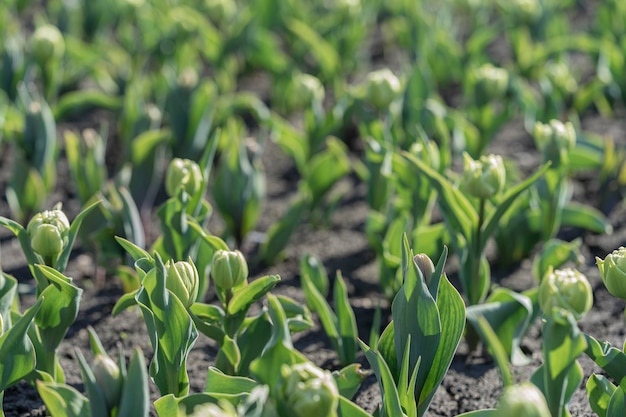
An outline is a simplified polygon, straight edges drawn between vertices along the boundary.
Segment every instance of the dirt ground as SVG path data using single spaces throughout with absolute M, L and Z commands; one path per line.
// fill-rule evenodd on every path
M 368 209 L 365 199 L 365 186 L 354 176 L 350 176 L 340 186 L 344 194 L 327 227 L 314 228 L 304 223 L 293 237 L 283 260 L 271 267 L 257 268 L 251 271 L 252 278 L 268 274 L 279 274 L 283 280 L 272 293 L 285 294 L 303 302 L 304 298 L 299 286 L 299 260 L 303 254 L 312 254 L 322 260 L 330 275 L 340 269 L 348 284 L 351 303 L 355 310 L 361 336 L 367 340 L 376 306 L 383 305 L 383 325 L 389 319 L 389 304 L 378 289 L 375 256 L 366 239 L 364 229 Z M 83 390 L 75 350 L 89 351 L 86 326 L 93 325 L 109 353 L 116 353 L 120 345 L 128 355 L 134 346 L 140 346 L 149 359 L 152 353 L 144 323 L 138 310 L 128 310 L 114 319 L 110 314 L 114 304 L 123 293 L 117 277 L 107 277 L 103 285 L 96 285 L 94 261 L 78 242 L 66 274 L 74 278 L 78 286 L 84 289 L 79 316 L 60 348 L 61 363 L 69 383 Z M 621 346 L 625 338 L 624 303 L 608 295 L 601 282 L 594 258 L 601 256 L 626 243 L 626 208 L 623 201 L 619 200 L 606 213 L 615 229 L 611 235 L 597 235 L 579 230 L 563 230 L 563 239 L 582 238 L 585 263 L 579 268 L 589 279 L 594 289 L 594 309 L 579 323 L 582 329 L 597 338 Z M 493 362 L 485 355 L 469 356 L 466 344 L 462 342 L 450 369 L 431 405 L 428 415 L 447 416 L 496 405 L 502 386 L 499 373 Z M 271 143 L 263 155 L 268 184 L 267 197 L 256 235 L 260 236 L 282 215 L 297 192 L 297 177 L 292 162 Z M 499 133 L 490 150 L 512 159 L 523 168 L 531 168 L 540 162 L 532 141 L 519 122 L 512 122 Z M 4 408 L 7 417 L 45 416 L 45 409 L 35 389 L 23 382 L 5 391 Z M 330 344 L 319 324 L 313 330 L 294 336 L 295 345 L 315 363 L 327 369 L 334 369 L 339 366 Z M 203 391 L 207 367 L 212 364 L 216 351 L 214 344 L 201 335 L 191 353 L 188 363 L 192 392 Z M 32 283 L 18 243 L 8 231 L 3 229 L 0 233 L 3 269 L 24 284 Z M 520 291 L 533 285 L 530 259 L 502 270 L 494 268 L 492 274 L 500 284 Z M 610 121 L 591 115 L 583 119 L 583 128 L 594 133 L 612 135 L 618 143 L 626 144 L 626 119 L 620 116 Z M 517 379 L 526 380 L 541 362 L 541 332 L 539 324 L 535 324 L 523 342 L 523 350 L 533 358 L 531 365 L 513 368 Z M 58 189 L 48 202 L 50 207 L 57 201 L 62 201 L 71 219 L 79 209 L 74 193 L 69 190 L 67 169 L 61 160 Z M 575 200 L 599 207 L 599 198 L 594 173 L 584 173 L 575 179 Z M 10 216 L 5 197 L 6 180 L 12 164 L 11 149 L 5 145 L 0 150 L 0 215 Z M 358 404 L 372 412 L 380 402 L 380 394 L 374 377 L 370 375 L 355 398 Z M 570 404 L 572 417 L 592 416 L 583 385 L 576 393 Z M 584 355 L 579 359 L 585 371 L 585 380 L 592 372 L 600 370 Z M 448 275 L 455 281 L 455 258 L 451 257 L 446 268 Z M 249 242 L 243 247 L 248 256 L 256 251 L 256 242 Z M 210 225 L 212 232 L 217 233 L 222 225 L 217 217 Z M 33 300 L 26 295 L 22 300 L 24 307 Z M 360 354 L 359 361 L 367 368 L 366 360 Z M 158 398 L 157 390 L 152 386 L 153 399 Z M 216 300 L 210 291 L 208 301 Z M 147 232 L 154 236 L 156 229 Z

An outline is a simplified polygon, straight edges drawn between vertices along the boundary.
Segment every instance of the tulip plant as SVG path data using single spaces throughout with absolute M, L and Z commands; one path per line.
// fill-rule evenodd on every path
M 484 253 L 487 242 L 495 232 L 502 217 L 520 195 L 525 191 L 547 171 L 549 164 L 542 166 L 530 177 L 511 188 L 503 196 L 499 196 L 505 184 L 505 171 L 501 157 L 495 155 L 483 156 L 476 161 L 465 153 L 464 160 L 464 171 L 458 188 L 449 180 L 409 153 L 403 155 L 415 169 L 424 174 L 439 193 L 439 205 L 444 213 L 445 219 L 454 248 L 461 261 L 460 277 L 463 291 L 470 305 L 482 303 L 488 293 L 491 280 L 489 266 Z

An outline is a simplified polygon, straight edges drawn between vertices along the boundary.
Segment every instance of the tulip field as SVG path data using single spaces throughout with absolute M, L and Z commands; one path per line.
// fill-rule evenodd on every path
M 140 0 L 4 0 L 0 4 L 0 417 L 584 417 L 624 417 L 626 411 L 626 2 L 617 0 Z

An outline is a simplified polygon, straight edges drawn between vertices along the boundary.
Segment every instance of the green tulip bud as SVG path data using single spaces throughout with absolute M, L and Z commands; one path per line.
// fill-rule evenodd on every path
M 291 416 L 298 417 L 308 417 L 312 416 L 327 417 L 333 415 L 338 406 L 339 392 L 331 373 L 320 369 L 311 363 L 307 362 L 290 366 L 284 364 L 281 368 L 281 372 L 282 380 L 279 389 L 279 394 L 285 407 Z
M 286 101 L 290 109 L 297 110 L 307 108 L 312 104 L 310 103 L 320 102 L 324 99 L 325 93 L 324 88 L 319 79 L 312 75 L 301 73 L 297 73 L 293 78 L 287 90 L 287 94 Z
M 422 253 L 423 254 L 418 254 L 414 256 L 413 260 L 422 274 L 426 283 L 428 284 L 432 275 L 435 271 L 435 267 L 431 259 L 427 255 Z
M 43 25 L 36 29 L 31 39 L 31 45 L 33 57 L 41 66 L 52 59 L 57 59 L 63 56 L 65 49 L 65 44 L 63 36 L 57 27 L 50 25 Z
M 501 191 L 505 183 L 506 173 L 502 157 L 498 155 L 482 155 L 479 160 L 474 160 L 466 153 L 464 153 L 464 170 L 461 184 L 461 188 L 467 192 L 471 196 L 482 199 L 487 199 L 492 197 Z
M 551 415 L 547 403 L 543 394 L 535 385 L 529 382 L 525 382 L 518 385 L 511 386 L 506 388 L 500 400 L 496 415 L 503 417 L 550 417 Z
M 396 76 L 388 69 L 382 69 L 369 73 L 365 81 L 365 101 L 380 111 L 388 108 L 393 101 L 401 94 L 401 84 L 397 76 Z
M 94 359 L 93 370 L 97 386 L 98 386 L 104 395 L 108 409 L 111 410 L 119 405 L 124 382 L 118 366 L 109 356 L 102 354 L 96 354 Z
M 219 250 L 213 256 L 211 267 L 211 274 L 215 283 L 215 285 L 225 290 L 229 290 L 242 284 L 248 278 L 248 268 L 247 263 L 242 253 L 237 250 L 233 251 Z
M 168 261 L 166 265 L 167 274 L 166 281 L 166 288 L 176 295 L 183 304 L 187 307 L 191 306 L 195 302 L 198 295 L 199 275 L 195 266 L 191 260 L 187 262 L 183 261 L 172 263 Z
M 177 193 L 178 189 L 182 187 L 186 193 L 193 196 L 201 190 L 203 180 L 203 176 L 199 165 L 194 161 L 187 159 L 175 158 L 170 162 L 166 175 L 166 181 L 165 186 L 167 194 L 171 197 L 174 197 Z
M 472 75 L 474 82 L 474 90 L 475 98 L 480 105 L 483 105 L 494 99 L 503 97 L 507 92 L 509 88 L 509 74 L 507 70 L 502 68 L 496 67 L 491 64 L 485 64 L 473 70 Z
M 578 89 L 578 84 L 575 77 L 573 76 L 569 66 L 563 62 L 551 62 L 545 65 L 547 79 L 549 80 L 555 90 L 556 90 L 562 94 L 574 94 Z
M 67 244 L 70 226 L 69 222 L 65 214 L 61 210 L 55 209 L 50 211 L 46 211 L 39 213 L 33 217 L 27 226 L 27 232 L 31 240 L 31 246 L 33 251 L 44 257 L 56 257 L 61 253 Z
M 602 281 L 611 295 L 626 300 L 626 247 L 621 247 L 615 250 L 603 260 L 596 256 L 596 263 L 601 274 Z
M 576 133 L 573 124 L 570 122 L 564 123 L 553 118 L 547 125 L 540 122 L 536 123 L 534 128 L 533 135 L 537 146 L 544 156 L 544 160 L 553 162 L 555 167 L 567 162 L 567 158 L 570 150 L 576 145 Z
M 238 413 L 234 406 L 229 402 L 225 400 L 219 401 L 219 405 L 210 403 L 206 404 L 199 405 L 194 408 L 191 414 L 187 414 L 188 417 L 239 417 Z
M 539 287 L 539 303 L 542 310 L 547 314 L 551 314 L 553 308 L 561 308 L 570 312 L 578 320 L 581 318 L 591 309 L 593 301 L 593 294 L 591 286 L 585 276 L 578 271 L 572 268 L 549 270 L 542 280 Z

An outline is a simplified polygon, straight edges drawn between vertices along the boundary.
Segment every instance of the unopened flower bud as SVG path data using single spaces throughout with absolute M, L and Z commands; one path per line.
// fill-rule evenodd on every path
M 297 110 L 307 108 L 314 102 L 320 102 L 323 100 L 325 93 L 324 88 L 319 79 L 311 75 L 302 73 L 298 73 L 293 78 L 287 90 L 287 94 L 286 101 L 290 109 Z
M 576 133 L 573 124 L 570 122 L 564 123 L 558 120 L 554 119 L 547 124 L 539 122 L 535 124 L 533 135 L 537 146 L 544 155 L 544 160 L 553 162 L 556 166 L 566 162 L 570 150 L 575 146 L 576 140 Z
M 626 300 L 626 247 L 621 247 L 615 250 L 603 260 L 596 256 L 596 262 L 603 282 L 610 294 L 616 297 Z
M 41 65 L 52 59 L 57 59 L 64 55 L 65 47 L 64 37 L 57 27 L 50 25 L 43 25 L 36 29 L 31 39 L 32 54 L 36 61 Z
M 484 64 L 473 71 L 472 75 L 474 79 L 474 92 L 477 102 L 482 105 L 496 98 L 504 97 L 509 88 L 509 74 L 507 70 L 503 68 L 496 67 L 491 64 Z
M 176 158 L 171 161 L 167 171 L 165 186 L 167 194 L 171 197 L 175 196 L 181 186 L 186 193 L 193 196 L 200 191 L 203 180 L 203 176 L 199 165 L 194 161 L 187 159 Z
M 211 274 L 215 283 L 215 285 L 225 290 L 229 290 L 243 283 L 248 278 L 248 268 L 247 263 L 242 253 L 239 251 L 218 250 L 213 257 L 211 267 Z
M 32 218 L 27 227 L 27 232 L 31 240 L 31 246 L 33 251 L 44 257 L 51 257 L 58 256 L 63 250 L 67 244 L 70 226 L 68 219 L 61 210 L 56 209 L 54 210 L 46 211 L 39 213 Z
M 393 101 L 398 97 L 401 91 L 401 83 L 397 76 L 392 73 L 389 69 L 383 69 L 371 72 L 367 76 L 365 83 L 365 101 L 380 111 L 388 108 Z
M 173 263 L 168 262 L 166 265 L 167 272 L 166 283 L 166 288 L 176 295 L 187 308 L 195 302 L 198 294 L 199 279 L 199 275 L 195 265 L 191 262 L 180 261 Z
M 281 369 L 282 382 L 279 389 L 281 399 L 292 417 L 306 417 L 315 416 L 326 417 L 336 410 L 338 404 L 339 392 L 331 373 L 320 369 L 311 363 L 307 362 L 291 366 L 283 365 Z
M 500 400 L 496 415 L 499 417 L 550 417 L 551 415 L 547 403 L 543 394 L 535 385 L 529 382 L 525 382 L 518 385 L 511 386 L 506 388 Z
M 111 410 L 119 405 L 123 386 L 123 379 L 118 366 L 109 356 L 102 354 L 97 354 L 94 359 L 93 370 L 97 386 L 98 386 L 104 395 L 108 409 Z
M 431 259 L 427 255 L 422 253 L 423 254 L 418 254 L 414 256 L 413 260 L 416 265 L 422 274 L 427 284 L 428 284 L 432 275 L 435 271 L 435 267 Z
M 570 268 L 549 271 L 543 278 L 539 287 L 539 304 L 544 313 L 551 314 L 553 308 L 560 308 L 569 311 L 578 320 L 581 318 L 591 309 L 593 301 L 593 294 L 591 286 L 585 276 L 577 270 Z
M 487 199 L 492 197 L 501 191 L 504 186 L 506 177 L 506 173 L 502 157 L 498 155 L 482 155 L 479 160 L 474 160 L 466 153 L 464 153 L 464 171 L 460 187 L 473 197 L 481 199 Z

